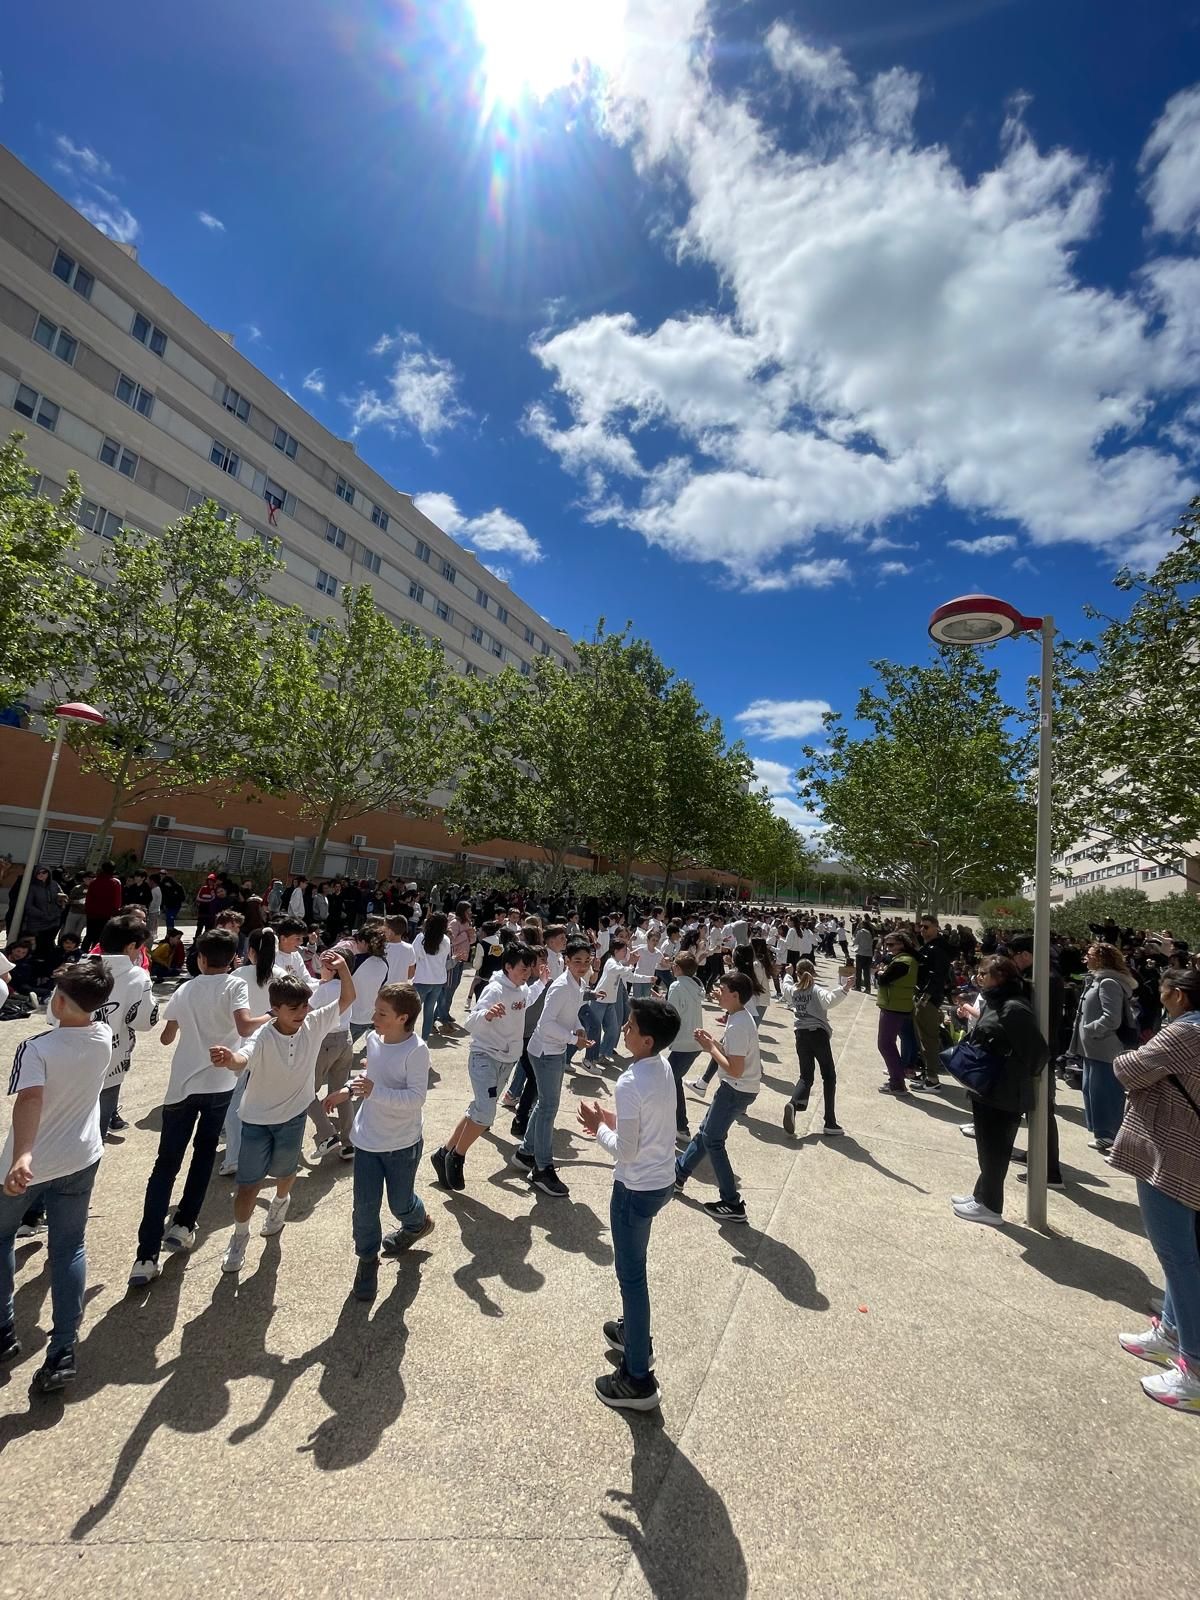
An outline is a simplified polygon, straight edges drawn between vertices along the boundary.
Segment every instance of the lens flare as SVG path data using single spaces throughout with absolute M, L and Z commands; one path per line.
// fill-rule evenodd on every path
M 626 7 L 625 0 L 471 0 L 475 33 L 482 53 L 488 105 L 510 105 L 525 99 L 543 101 L 560 90 L 586 80 L 591 74 L 611 71 L 620 58 Z

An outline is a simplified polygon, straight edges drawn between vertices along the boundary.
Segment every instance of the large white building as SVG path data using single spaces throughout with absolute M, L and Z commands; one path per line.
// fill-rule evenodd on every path
M 1078 894 L 1098 888 L 1140 890 L 1153 902 L 1177 893 L 1200 893 L 1200 841 L 1181 848 L 1178 856 L 1167 862 L 1151 861 L 1114 843 L 1109 837 L 1096 833 L 1053 857 L 1055 876 L 1052 883 L 1051 898 L 1053 903 L 1066 904 Z

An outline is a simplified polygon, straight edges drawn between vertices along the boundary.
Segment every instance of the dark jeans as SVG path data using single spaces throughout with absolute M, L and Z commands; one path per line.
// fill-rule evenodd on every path
M 672 1197 L 673 1185 L 654 1191 L 629 1190 L 622 1182 L 614 1181 L 610 1207 L 610 1225 L 614 1251 L 616 1276 L 621 1290 L 624 1340 L 623 1361 L 626 1373 L 635 1378 L 645 1378 L 649 1374 L 651 1350 L 650 1307 L 646 1268 L 648 1245 L 653 1219 Z
M 756 1097 L 756 1092 L 746 1093 L 734 1090 L 729 1083 L 722 1081 L 699 1129 L 684 1152 L 676 1161 L 677 1176 L 686 1179 L 705 1156 L 709 1158 L 722 1200 L 732 1204 L 741 1200 L 737 1182 L 726 1152 L 727 1135 L 735 1119 L 746 1113 Z
M 683 1080 L 698 1056 L 700 1052 L 670 1051 L 667 1059 L 674 1075 L 676 1094 L 677 1132 L 690 1133 L 683 1087 Z
M 856 974 L 855 979 L 855 989 L 871 994 L 872 966 L 872 957 L 868 955 L 857 955 L 855 959 Z
M 121 1089 L 121 1083 L 117 1083 L 102 1090 L 99 1099 L 100 1123 L 100 1135 L 103 1140 L 110 1130 L 113 1119 L 117 1114 Z
M 31 1185 L 22 1196 L 0 1195 L 0 1328 L 12 1328 L 14 1311 L 14 1238 L 18 1226 L 31 1210 L 43 1207 L 47 1222 L 51 1285 L 52 1327 L 47 1349 L 49 1359 L 72 1347 L 83 1312 L 86 1278 L 85 1234 L 91 1194 L 99 1162 L 78 1172 Z
M 792 1104 L 798 1108 L 807 1105 L 818 1066 L 822 1077 L 824 1104 L 824 1123 L 826 1127 L 836 1126 L 836 1073 L 832 1052 L 830 1035 L 820 1028 L 796 1029 L 794 1037 L 800 1073 L 792 1095 Z
M 519 1072 L 522 1068 L 524 1072 L 512 1129 L 513 1134 L 519 1138 L 524 1135 L 537 1097 L 537 1087 L 531 1063 L 528 1054 L 527 1041 L 518 1065 Z
M 1085 1057 L 1083 1067 L 1083 1097 L 1086 1127 L 1094 1137 L 1112 1143 L 1120 1129 L 1126 1106 L 1125 1090 L 1116 1077 L 1112 1063 Z
M 880 1009 L 878 1017 L 877 1032 L 877 1047 L 886 1068 L 889 1084 L 895 1089 L 905 1088 L 904 1067 L 901 1051 L 901 1041 L 907 1031 L 911 1031 L 911 1018 L 905 1013 Z
M 706 960 L 702 976 L 702 982 L 707 993 L 724 973 L 724 959 L 721 951 L 709 955 Z
M 973 1100 L 972 1105 L 976 1147 L 980 1170 L 980 1175 L 974 1190 L 974 1199 L 996 1213 L 1003 1213 L 1004 1183 L 1011 1160 L 1014 1143 L 1021 1120 L 1020 1114 L 1002 1111 Z
M 138 1260 L 158 1260 L 172 1191 L 190 1141 L 192 1145 L 192 1155 L 182 1197 L 174 1212 L 174 1221 L 190 1229 L 195 1227 L 213 1169 L 220 1135 L 233 1088 L 222 1093 L 196 1094 L 162 1108 L 162 1127 L 158 1151 L 147 1185 L 143 1215 L 138 1238 Z

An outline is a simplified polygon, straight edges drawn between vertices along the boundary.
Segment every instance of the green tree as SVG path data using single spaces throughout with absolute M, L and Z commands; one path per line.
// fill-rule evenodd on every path
M 953 893 L 988 895 L 1012 890 L 1033 867 L 1036 808 L 1021 779 L 1032 761 L 1028 735 L 1009 730 L 1013 713 L 999 696 L 998 675 L 975 651 L 945 649 L 928 666 L 901 666 L 884 660 L 871 663 L 878 682 L 860 691 L 855 717 L 871 731 L 857 738 L 835 712 L 825 716 L 826 744 L 820 750 L 807 745 L 798 778 L 799 794 L 819 811 L 826 828 L 823 845 L 862 876 L 897 882 L 923 907 L 936 912 Z
M 1152 919 L 1152 903 L 1141 890 L 1099 888 L 1084 892 L 1065 902 L 1052 908 L 1052 924 L 1054 928 L 1086 941 L 1093 937 L 1090 931 L 1092 924 L 1101 925 L 1111 918 L 1121 927 L 1131 926 L 1137 929 L 1149 926 Z M 1024 926 L 1032 927 L 1031 921 Z
M 171 524 L 161 535 L 126 529 L 102 545 L 97 559 L 82 564 L 84 582 L 73 589 L 62 621 L 76 648 L 58 651 L 51 679 L 60 693 L 85 691 L 109 719 L 101 732 L 74 727 L 68 732 L 83 768 L 108 784 L 109 800 L 88 861 L 95 865 L 114 820 L 124 808 L 222 785 L 238 785 L 271 765 L 277 745 L 288 736 L 279 721 L 290 650 L 300 620 L 268 597 L 264 585 L 281 566 L 275 546 L 241 538 L 211 500 Z
M 303 631 L 303 658 L 290 677 L 287 733 L 280 741 L 281 762 L 273 769 L 273 785 L 297 797 L 301 813 L 317 830 L 308 857 L 308 872 L 317 874 L 331 833 L 347 822 L 375 812 L 393 811 L 421 817 L 431 812 L 430 796 L 453 783 L 466 758 L 473 733 L 468 713 L 483 706 L 484 689 L 476 680 L 458 677 L 447 669 L 440 643 L 427 641 L 416 629 L 399 628 L 376 607 L 371 589 L 363 584 L 345 588 L 341 618 L 319 622 L 311 636 Z
M 1182 847 L 1200 837 L 1200 746 L 1186 708 L 1195 704 L 1200 686 L 1200 498 L 1195 498 L 1171 534 L 1171 546 L 1152 573 L 1121 568 L 1113 582 L 1119 592 L 1135 597 L 1126 618 L 1113 618 L 1089 606 L 1086 614 L 1103 625 L 1096 639 L 1060 644 L 1056 666 L 1055 784 L 1075 839 L 1097 836 L 1164 866 L 1179 856 Z
M 78 529 L 74 519 L 80 498 L 79 480 L 71 473 L 66 490 L 57 503 L 30 493 L 32 475 L 21 445 L 24 435 L 15 432 L 0 448 L 0 708 L 6 707 L 51 678 L 54 664 L 64 653 L 64 639 L 54 625 L 69 609 L 80 580 L 69 563 L 78 545 Z

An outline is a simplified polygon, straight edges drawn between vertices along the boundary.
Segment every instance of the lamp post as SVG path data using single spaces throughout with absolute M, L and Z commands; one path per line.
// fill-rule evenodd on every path
M 1034 994 L 1039 1028 L 1050 1046 L 1049 944 L 1052 824 L 1052 704 L 1054 627 L 1052 616 L 1027 617 L 1006 602 L 991 596 L 967 595 L 938 606 L 930 618 L 928 633 L 939 644 L 957 647 L 976 647 L 1019 635 L 1040 633 L 1041 645 L 1033 951 Z M 1045 1072 L 1035 1080 L 1035 1103 L 1029 1117 L 1026 1218 L 1030 1226 L 1045 1231 L 1047 1216 L 1047 1160 L 1049 1112 L 1048 1063 Z
M 67 723 L 72 721 L 101 726 L 107 721 L 104 714 L 89 705 L 77 701 L 58 706 L 54 712 L 57 723 L 50 761 L 37 817 L 35 823 L 14 915 L 10 920 L 8 936 L 11 943 L 18 933 L 23 915 L 33 874 L 37 867 L 51 795 Z

